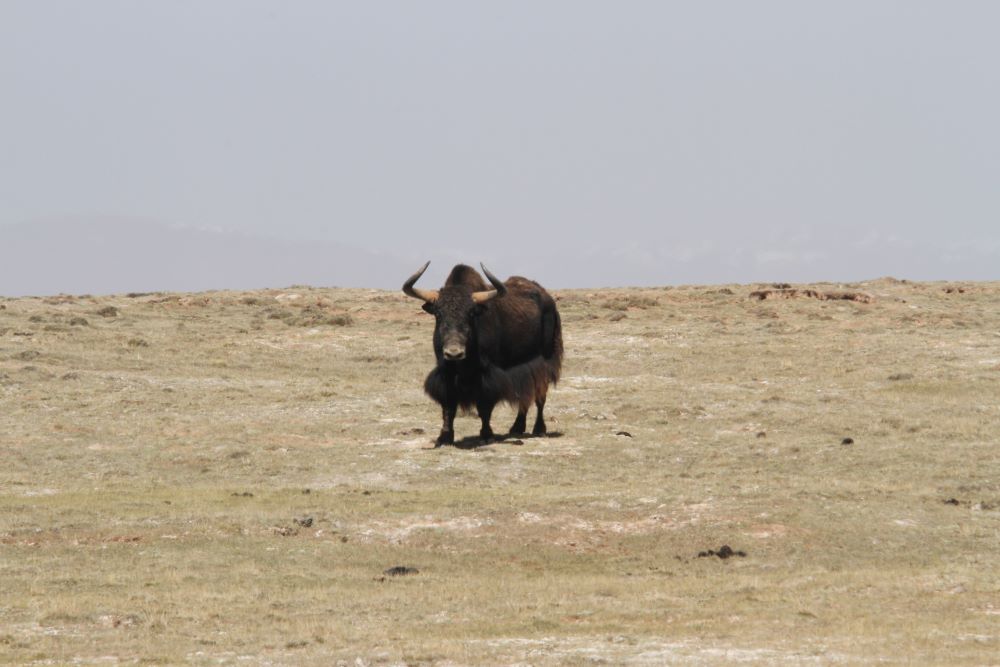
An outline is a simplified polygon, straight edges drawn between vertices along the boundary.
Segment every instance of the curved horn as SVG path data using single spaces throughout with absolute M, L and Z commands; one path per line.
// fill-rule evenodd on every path
M 406 295 L 423 300 L 428 303 L 434 303 L 438 298 L 439 294 L 437 290 L 425 290 L 412 287 L 416 282 L 428 268 L 430 261 L 428 261 L 404 283 L 402 290 Z
M 504 296 L 507 291 L 506 286 L 481 263 L 481 267 L 486 276 L 496 289 L 487 291 L 476 292 L 471 296 L 476 303 L 484 303 L 489 300 L 499 296 Z

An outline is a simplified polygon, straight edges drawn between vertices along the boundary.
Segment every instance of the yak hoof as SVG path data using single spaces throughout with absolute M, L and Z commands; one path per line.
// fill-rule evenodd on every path
M 520 436 L 525 434 L 525 425 L 523 424 L 515 423 L 509 430 L 508 434 L 512 436 Z
M 454 444 L 454 431 L 442 431 L 438 437 L 435 442 L 435 446 L 439 446 L 447 444 Z
M 494 432 L 490 429 L 483 429 L 480 433 L 480 440 L 482 444 L 488 444 L 494 441 Z
M 531 433 L 535 436 L 545 436 L 547 433 L 546 425 L 543 423 L 536 423 Z

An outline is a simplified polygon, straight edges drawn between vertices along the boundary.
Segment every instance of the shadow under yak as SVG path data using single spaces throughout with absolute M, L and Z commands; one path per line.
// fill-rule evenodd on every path
M 504 435 L 495 434 L 491 440 L 485 441 L 480 437 L 471 435 L 461 439 L 452 444 L 454 448 L 465 450 L 474 450 L 497 444 L 502 444 L 521 445 L 526 440 L 559 438 L 563 436 L 563 432 L 550 432 L 544 435 L 533 435 L 529 434 L 513 435 L 508 434 Z

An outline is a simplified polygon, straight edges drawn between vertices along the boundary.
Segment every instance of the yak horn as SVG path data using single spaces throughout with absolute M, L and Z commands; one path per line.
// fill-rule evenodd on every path
M 480 304 L 499 296 L 503 296 L 507 290 L 506 286 L 481 263 L 481 268 L 487 277 L 496 289 L 487 291 L 476 292 L 471 295 L 475 303 Z
M 431 262 L 428 261 L 404 283 L 402 290 L 406 295 L 423 300 L 428 303 L 433 303 L 438 299 L 439 293 L 437 290 L 422 290 L 413 286 L 426 270 Z

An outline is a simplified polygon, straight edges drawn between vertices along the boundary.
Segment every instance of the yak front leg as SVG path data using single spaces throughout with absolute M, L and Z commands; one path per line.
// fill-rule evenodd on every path
M 457 405 L 447 404 L 442 407 L 442 428 L 440 434 L 435 442 L 435 446 L 440 446 L 444 444 L 454 444 L 454 421 L 457 410 Z
M 477 408 L 481 421 L 481 425 L 480 438 L 483 443 L 487 443 L 492 442 L 494 435 L 490 425 L 491 415 L 496 403 L 481 402 L 477 402 Z

